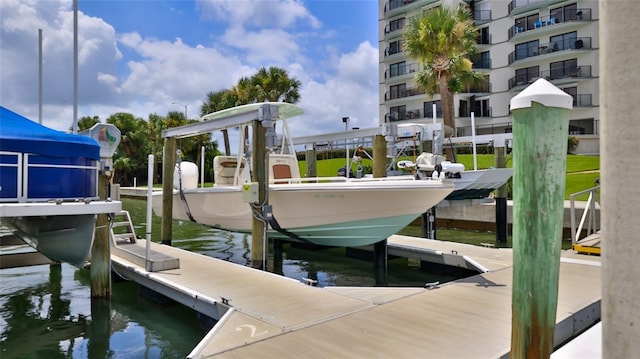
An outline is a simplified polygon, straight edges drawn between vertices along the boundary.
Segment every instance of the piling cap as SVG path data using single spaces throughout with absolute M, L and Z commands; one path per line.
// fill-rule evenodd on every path
M 531 102 L 536 102 L 548 107 L 553 107 L 571 109 L 573 108 L 573 100 L 572 96 L 563 91 L 545 79 L 540 78 L 530 85 L 517 95 L 511 99 L 510 106 L 512 110 L 531 107 Z

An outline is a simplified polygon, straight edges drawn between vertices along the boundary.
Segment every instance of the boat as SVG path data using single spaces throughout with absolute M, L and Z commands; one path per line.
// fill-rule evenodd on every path
M 173 198 L 173 219 L 190 220 L 202 224 L 231 231 L 251 233 L 252 214 L 269 222 L 268 237 L 325 246 L 361 246 L 379 242 L 402 229 L 431 207 L 443 200 L 453 189 L 453 184 L 445 179 L 417 180 L 411 176 L 388 178 L 302 177 L 287 125 L 286 119 L 303 113 L 296 106 L 286 103 L 261 103 L 242 106 L 205 116 L 206 121 L 224 121 L 227 117 L 254 111 L 265 104 L 278 106 L 280 118 L 276 121 L 282 132 L 278 146 L 269 152 L 267 206 L 256 205 L 257 199 L 251 197 L 257 190 L 251 178 L 251 157 L 241 148 L 236 156 L 216 156 L 213 161 L 215 183 L 213 187 L 198 187 L 193 177 L 197 175 L 197 168 L 194 164 L 183 161 L 176 165 Z M 162 215 L 162 192 L 153 192 L 153 209 L 156 215 Z M 239 132 L 241 147 L 245 142 L 243 124 Z
M 477 170 L 467 170 L 463 164 L 445 160 L 440 151 L 435 150 L 442 147 L 435 139 L 439 138 L 440 124 L 427 125 L 425 124 L 408 123 L 397 125 L 397 129 L 394 131 L 397 151 L 393 159 L 388 172 L 391 176 L 411 172 L 418 179 L 446 178 L 451 180 L 456 188 L 445 199 L 447 200 L 482 199 L 489 197 L 492 192 L 506 183 L 512 175 L 512 168 L 492 168 Z M 420 152 L 414 161 L 404 160 L 396 161 L 400 156 L 405 155 L 410 148 L 415 152 L 425 140 L 432 140 L 434 152 Z M 390 170 L 394 162 L 399 171 Z
M 455 186 L 454 191 L 445 198 L 448 200 L 477 199 L 488 198 L 492 192 L 506 183 L 512 175 L 512 168 L 493 168 L 478 170 L 466 170 L 463 164 L 443 160 L 443 157 L 429 152 L 422 152 L 416 159 L 416 163 L 406 160 L 398 161 L 397 166 L 402 170 L 409 170 L 414 171 L 417 179 L 429 179 L 434 177 L 451 179 Z
M 97 194 L 101 147 L 92 137 L 68 134 L 40 125 L 0 105 L 0 224 L 6 227 L 15 236 L 54 261 L 65 262 L 81 267 L 88 258 L 92 246 L 97 213 L 117 213 L 121 208 L 121 201 L 99 201 Z

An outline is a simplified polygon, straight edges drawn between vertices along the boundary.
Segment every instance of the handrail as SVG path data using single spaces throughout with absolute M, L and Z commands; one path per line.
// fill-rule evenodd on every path
M 572 245 L 577 244 L 580 240 L 579 236 L 583 229 L 586 220 L 588 221 L 586 229 L 587 229 L 587 236 L 596 232 L 596 227 L 595 214 L 596 208 L 595 206 L 597 201 L 596 198 L 597 194 L 596 191 L 600 189 L 600 186 L 596 186 L 591 188 L 571 194 L 570 197 L 571 232 Z M 586 205 L 581 217 L 579 224 L 576 229 L 575 202 L 575 197 L 588 193 L 590 194 Z

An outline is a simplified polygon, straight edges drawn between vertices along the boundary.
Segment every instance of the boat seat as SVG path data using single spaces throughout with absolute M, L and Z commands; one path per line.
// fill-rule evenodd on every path
M 292 178 L 291 169 L 289 165 L 287 164 L 274 164 L 272 167 L 274 180 L 275 179 L 290 179 Z M 287 181 L 276 181 L 275 183 L 281 184 L 283 183 L 287 183 Z
M 238 167 L 238 162 L 236 157 L 232 156 L 216 156 L 214 159 L 214 181 L 216 185 L 234 185 L 234 179 L 236 175 L 236 171 Z M 241 179 L 244 177 L 246 170 L 246 159 L 243 158 L 240 162 L 240 171 L 239 175 Z M 239 184 L 243 181 L 238 181 Z

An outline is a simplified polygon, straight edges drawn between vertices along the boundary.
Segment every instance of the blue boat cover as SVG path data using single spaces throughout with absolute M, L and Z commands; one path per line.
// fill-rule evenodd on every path
M 97 142 L 93 139 L 86 136 L 69 134 L 48 128 L 11 111 L 0 105 L 0 151 L 6 151 L 35 154 L 56 157 L 82 157 L 95 160 L 100 160 L 100 148 Z

